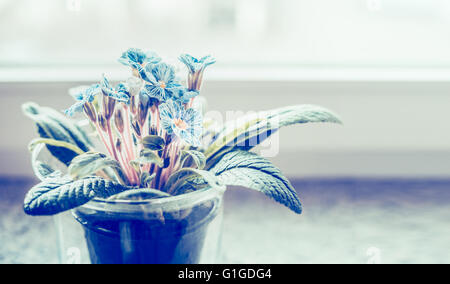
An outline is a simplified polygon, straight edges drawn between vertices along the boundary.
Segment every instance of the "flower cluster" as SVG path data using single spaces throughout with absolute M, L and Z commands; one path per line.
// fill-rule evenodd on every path
M 77 102 L 64 112 L 70 117 L 79 112 L 83 112 L 96 130 L 97 135 L 104 145 L 110 156 L 119 162 L 128 180 L 129 185 L 140 186 L 142 173 L 155 174 L 157 178 L 153 180 L 152 187 L 158 189 L 164 185 L 164 178 L 169 176 L 180 167 L 180 152 L 185 148 L 199 147 L 203 120 L 201 112 L 193 108 L 193 102 L 200 92 L 205 68 L 216 62 L 212 57 L 208 56 L 198 59 L 186 54 L 180 56 L 179 60 L 186 65 L 188 72 L 186 87 L 177 78 L 174 67 L 166 63 L 155 53 L 133 48 L 123 53 L 118 62 L 131 68 L 132 76 L 128 79 L 113 86 L 105 75 L 100 83 L 89 86 L 85 86 L 74 89 L 70 92 Z M 161 148 L 156 151 L 158 160 L 163 162 L 159 164 L 143 164 L 137 167 L 132 164 L 139 159 L 145 149 L 145 144 L 147 140 L 163 141 Z

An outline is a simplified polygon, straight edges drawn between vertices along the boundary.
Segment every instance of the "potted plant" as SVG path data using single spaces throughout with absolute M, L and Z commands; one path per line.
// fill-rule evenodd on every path
M 289 106 L 246 116 L 236 121 L 219 126 L 212 121 L 204 118 L 205 100 L 200 94 L 205 68 L 216 61 L 210 56 L 197 59 L 185 53 L 178 58 L 188 69 L 187 84 L 182 84 L 176 75 L 174 67 L 162 61 L 157 54 L 129 48 L 118 61 L 129 67 L 132 75 L 129 79 L 114 86 L 104 77 L 101 83 L 69 90 L 76 103 L 62 113 L 33 103 L 23 104 L 23 112 L 36 123 L 40 137 L 30 143 L 33 170 L 41 182 L 30 190 L 24 201 L 24 211 L 30 215 L 52 215 L 71 210 L 73 216 L 83 227 L 91 263 L 199 263 L 206 235 L 211 231 L 211 224 L 220 216 L 223 193 L 226 185 L 241 186 L 259 191 L 300 215 L 302 208 L 297 193 L 278 168 L 251 150 L 282 127 L 294 124 L 325 122 L 340 123 L 339 118 L 327 109 L 311 105 Z M 45 149 L 64 166 L 57 168 L 42 160 L 40 153 Z M 69 118 L 79 114 L 84 115 L 84 124 Z

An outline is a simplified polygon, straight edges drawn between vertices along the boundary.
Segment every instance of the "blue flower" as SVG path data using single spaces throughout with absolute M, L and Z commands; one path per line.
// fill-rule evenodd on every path
M 206 67 L 215 63 L 216 61 L 211 55 L 205 56 L 200 59 L 198 59 L 188 54 L 183 54 L 179 56 L 179 60 L 187 66 L 191 74 L 203 71 Z
M 124 65 L 129 66 L 137 70 L 140 70 L 149 64 L 155 64 L 160 63 L 161 59 L 156 53 L 152 52 L 145 52 L 140 49 L 135 48 L 131 48 L 124 52 L 118 61 Z
M 180 138 L 180 139 L 189 144 L 196 147 L 200 146 L 200 142 L 199 138 L 201 135 L 203 130 L 202 127 L 202 123 L 203 119 L 201 114 L 194 109 L 190 108 L 186 110 L 182 104 L 172 100 L 170 100 L 160 105 L 159 108 L 162 126 L 168 134 L 174 134 Z
M 87 86 L 81 86 L 77 88 L 71 89 L 69 92 L 72 97 L 76 100 L 76 103 L 69 108 L 64 111 L 65 114 L 69 116 L 73 116 L 76 112 L 81 112 L 84 104 L 90 102 L 94 101 L 96 95 L 100 93 L 101 92 L 100 85 L 98 84 L 93 84 L 95 85 Z
M 110 84 L 108 79 L 104 76 L 104 77 L 101 84 L 101 89 L 104 95 L 110 97 L 111 97 L 120 102 L 123 102 L 128 104 L 130 99 L 130 94 L 128 85 L 124 83 L 120 83 L 115 87 L 114 87 Z
M 202 57 L 200 60 L 190 55 L 186 54 L 182 54 L 179 58 L 180 61 L 186 65 L 189 71 L 188 82 L 188 89 L 191 91 L 196 91 L 200 90 L 202 84 L 203 78 L 203 73 L 206 67 L 210 65 L 215 63 L 217 61 L 213 57 L 209 56 Z
M 173 67 L 165 63 L 160 63 L 153 66 L 148 65 L 141 71 L 141 76 L 146 83 L 142 91 L 140 91 L 150 97 L 158 99 L 160 102 L 164 102 L 169 99 L 175 97 L 182 87 L 182 85 L 176 80 L 175 75 L 175 71 Z
M 190 102 L 191 100 L 199 95 L 199 91 L 191 90 L 193 91 L 191 91 L 186 88 L 181 88 L 177 94 L 174 94 L 173 99 L 174 99 L 181 102 L 181 103 L 186 104 Z

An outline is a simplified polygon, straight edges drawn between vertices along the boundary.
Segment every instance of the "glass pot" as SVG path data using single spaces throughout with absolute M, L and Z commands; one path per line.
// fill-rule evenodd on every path
M 184 264 L 213 263 L 218 260 L 223 213 L 223 195 L 226 188 L 214 187 L 182 195 L 166 198 L 134 201 L 95 199 L 86 204 L 71 211 L 55 216 L 61 263 L 125 264 L 162 264 L 169 263 Z

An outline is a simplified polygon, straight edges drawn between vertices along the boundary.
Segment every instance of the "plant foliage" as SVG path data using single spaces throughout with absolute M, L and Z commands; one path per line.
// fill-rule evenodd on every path
M 118 61 L 131 69 L 133 77 L 114 85 L 105 76 L 98 84 L 71 89 L 70 93 L 76 102 L 65 111 L 66 116 L 55 110 L 32 103 L 23 104 L 23 112 L 36 123 L 40 138 L 33 140 L 29 146 L 32 156 L 32 167 L 41 183 L 32 188 L 25 198 L 25 213 L 32 215 L 51 215 L 80 206 L 95 198 L 108 198 L 112 200 L 137 200 L 168 197 L 227 185 L 244 187 L 258 191 L 298 213 L 302 212 L 302 206 L 295 190 L 279 169 L 266 159 L 250 151 L 281 128 L 295 124 L 318 123 L 341 123 L 340 119 L 332 112 L 322 107 L 311 105 L 290 106 L 248 115 L 220 126 L 212 119 L 204 119 L 207 104 L 200 92 L 206 68 L 216 62 L 210 55 L 198 59 L 186 54 L 179 57 L 180 61 L 186 65 L 188 73 L 186 84 L 180 81 L 173 66 L 162 61 L 156 53 L 143 51 L 139 49 L 128 49 Z M 57 159 L 67 166 L 67 174 L 57 171 L 38 158 L 45 147 Z M 83 112 L 92 131 L 89 135 L 68 117 Z M 103 145 L 104 151 L 95 151 L 91 138 L 97 139 L 96 145 Z
M 283 175 L 279 169 L 274 166 L 271 162 L 251 152 L 236 150 L 226 154 L 213 166 L 211 170 L 217 177 L 221 183 L 226 185 L 241 186 L 262 192 L 263 194 L 286 206 L 298 214 L 302 213 L 302 206 L 295 190 L 287 179 Z
M 24 104 L 22 107 L 24 114 L 33 120 L 36 124 L 41 138 L 50 139 L 46 141 L 54 140 L 67 143 L 75 146 L 82 151 L 87 152 L 92 147 L 92 143 L 86 134 L 81 128 L 77 126 L 62 114 L 53 109 L 45 107 L 42 107 L 34 103 L 29 102 Z M 51 154 L 64 164 L 68 166 L 74 157 L 78 155 L 77 151 L 69 148 L 56 145 L 52 145 L 47 143 L 47 147 Z
M 55 176 L 47 179 L 32 188 L 25 197 L 24 206 L 24 211 L 30 215 L 52 215 L 75 208 L 84 204 L 97 197 L 102 198 L 106 198 L 122 192 L 129 189 L 120 184 L 97 177 L 88 177 L 77 180 L 73 180 L 69 177 Z

